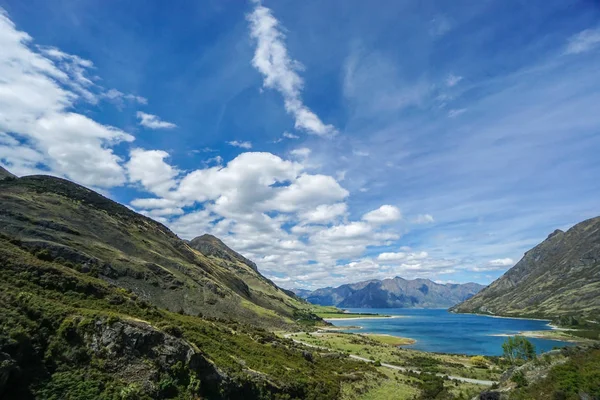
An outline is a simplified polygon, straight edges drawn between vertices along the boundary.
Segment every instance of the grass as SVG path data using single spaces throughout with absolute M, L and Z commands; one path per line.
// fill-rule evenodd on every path
M 361 334 L 361 335 L 373 340 L 392 346 L 396 346 L 409 345 L 415 343 L 414 339 L 399 337 L 390 335 L 382 334 Z
M 460 355 L 430 353 L 414 350 L 396 347 L 365 335 L 339 332 L 322 332 L 314 334 L 304 333 L 293 334 L 293 338 L 310 344 L 315 345 L 349 354 L 353 354 L 373 360 L 431 373 L 438 373 L 469 378 L 495 381 L 499 379 L 502 369 L 505 365 L 498 365 L 499 359 L 484 357 L 490 363 L 483 368 L 478 366 L 470 356 Z
M 82 399 L 147 398 L 135 382 L 136 374 L 116 373 L 114 368 L 131 367 L 139 371 L 151 368 L 156 369 L 156 378 L 147 381 L 161 390 L 152 398 L 241 398 L 255 399 L 266 398 L 283 399 L 304 398 L 325 400 L 339 397 L 341 384 L 346 381 L 362 381 L 375 373 L 375 367 L 342 357 L 322 357 L 318 354 L 308 356 L 304 348 L 260 328 L 229 320 L 204 318 L 172 312 L 155 307 L 129 291 L 57 263 L 40 259 L 0 236 L 0 347 L 3 368 L 19 370 L 19 374 L 9 374 L 4 395 L 6 399 L 59 398 Z M 145 321 L 157 330 L 185 339 L 205 362 L 202 368 L 175 364 L 156 357 L 155 353 L 130 354 L 115 366 L 112 358 L 92 350 L 90 342 L 97 326 L 111 326 L 116 322 L 130 325 L 131 321 Z M 211 384 L 204 374 L 214 370 L 212 364 L 228 375 L 228 380 Z M 131 397 L 119 397 L 121 393 L 130 393 Z
M 346 400 L 411 400 L 420 394 L 418 387 L 419 380 L 400 373 L 392 371 L 388 368 L 378 367 L 379 376 L 367 382 L 346 382 L 342 384 L 341 394 L 341 398 Z

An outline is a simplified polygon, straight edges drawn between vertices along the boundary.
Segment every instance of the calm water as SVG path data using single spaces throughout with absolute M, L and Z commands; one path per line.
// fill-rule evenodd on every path
M 548 321 L 497 318 L 467 314 L 451 314 L 447 310 L 435 309 L 349 309 L 349 311 L 356 312 L 378 313 L 388 315 L 400 315 L 404 318 L 370 319 L 331 321 L 335 326 L 359 326 L 363 328 L 349 332 L 370 333 L 379 333 L 412 338 L 418 341 L 414 344 L 406 347 L 424 351 L 465 354 L 499 355 L 503 352 L 501 346 L 506 338 L 492 335 L 503 334 L 516 334 L 523 331 L 542 330 L 549 330 Z M 535 345 L 538 352 L 548 351 L 554 348 L 569 345 L 569 343 L 543 339 L 529 338 Z

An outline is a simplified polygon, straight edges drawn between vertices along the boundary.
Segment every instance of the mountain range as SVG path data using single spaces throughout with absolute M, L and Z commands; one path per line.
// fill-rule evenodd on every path
M 390 279 L 365 281 L 352 284 L 346 284 L 335 288 L 330 287 L 309 291 L 301 289 L 293 289 L 296 294 L 314 304 L 350 308 L 448 308 L 466 300 L 478 293 L 484 286 L 476 283 L 456 284 L 439 284 L 427 279 L 421 279 L 407 280 L 400 277 Z
M 598 319 L 600 315 L 600 217 L 595 217 L 577 224 L 565 232 L 556 230 L 548 236 L 546 240 L 527 252 L 519 262 L 502 276 L 472 298 L 452 308 L 452 311 L 463 313 L 481 313 L 508 316 L 524 316 L 553 318 L 561 316 L 579 316 Z

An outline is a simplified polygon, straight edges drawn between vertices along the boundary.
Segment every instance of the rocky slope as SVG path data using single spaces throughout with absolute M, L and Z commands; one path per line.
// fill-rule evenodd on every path
M 485 286 L 476 283 L 458 284 L 438 284 L 430 280 L 424 279 L 406 280 L 399 277 L 391 279 L 366 281 L 353 284 L 342 285 L 336 288 L 328 288 L 318 289 L 312 292 L 298 292 L 296 293 L 314 304 L 325 305 L 331 305 L 348 308 L 448 308 L 471 297 Z
M 474 297 L 453 308 L 454 312 L 479 313 L 511 316 L 534 316 L 554 318 L 558 316 L 571 315 L 586 317 L 597 317 L 600 313 L 600 216 L 581 222 L 565 232 L 558 230 L 549 235 L 547 239 L 531 250 L 525 253 L 524 257 L 511 269 Z
M 189 314 L 228 318 L 270 326 L 289 324 L 304 305 L 297 299 L 288 295 L 257 272 L 255 264 L 229 249 L 215 237 L 209 240 L 196 239 L 189 244 L 179 238 L 163 225 L 83 187 L 62 179 L 48 176 L 29 176 L 16 179 L 0 180 L 0 233 L 19 240 L 23 249 L 51 261 L 56 261 L 84 273 L 99 277 L 120 287 L 130 290 L 156 306 Z

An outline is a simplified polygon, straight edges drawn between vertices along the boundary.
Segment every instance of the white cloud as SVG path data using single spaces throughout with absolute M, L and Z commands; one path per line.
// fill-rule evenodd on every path
M 144 97 L 131 94 L 125 94 L 118 90 L 113 88 L 103 93 L 102 97 L 107 99 L 111 101 L 119 106 L 123 105 L 124 100 L 135 102 L 139 104 L 146 105 L 148 102 L 146 98 Z
M 289 139 L 299 139 L 299 136 L 288 132 L 287 131 L 283 133 L 283 137 Z
M 434 219 L 432 215 L 428 214 L 420 214 L 415 218 L 413 219 L 413 223 L 418 224 L 424 224 L 433 223 L 434 221 Z
M 505 258 L 501 259 L 494 259 L 489 261 L 484 265 L 475 266 L 471 268 L 472 271 L 477 272 L 481 272 L 494 271 L 503 270 L 514 265 L 513 259 L 509 258 Z
M 392 262 L 409 262 L 417 260 L 421 260 L 425 259 L 429 256 L 427 252 L 423 251 L 421 252 L 417 252 L 413 253 L 407 252 L 388 252 L 382 253 L 377 256 L 377 260 L 381 261 Z
M 163 195 L 173 188 L 175 184 L 174 178 L 178 175 L 178 171 L 164 161 L 169 155 L 167 152 L 159 150 L 146 150 L 137 148 L 130 151 L 130 158 L 126 165 L 130 181 L 140 183 L 149 191 L 158 195 Z
M 591 50 L 600 44 L 600 28 L 596 28 L 594 29 L 587 29 L 569 38 L 567 47 L 565 51 L 566 54 L 577 54 L 586 52 Z
M 295 127 L 320 136 L 331 136 L 337 133 L 336 129 L 331 125 L 324 124 L 316 114 L 303 104 L 301 97 L 301 93 L 303 86 L 303 80 L 296 72 L 302 68 L 299 63 L 289 57 L 284 41 L 285 36 L 281 31 L 278 20 L 274 18 L 271 10 L 256 2 L 256 7 L 247 18 L 250 24 L 250 35 L 256 42 L 256 48 L 252 64 L 264 77 L 264 86 L 278 91 L 283 95 L 285 107 L 288 113 L 292 114 L 295 119 Z
M 234 140 L 236 141 L 229 141 L 226 143 L 232 146 L 247 149 L 251 149 L 252 147 L 252 146 L 251 142 L 247 141 L 240 141 Z
M 463 78 L 462 76 L 457 76 L 453 74 L 450 74 L 446 79 L 446 84 L 448 87 L 452 87 L 458 84 Z
M 214 157 L 212 157 L 210 158 L 205 161 L 206 164 L 209 164 L 222 165 L 223 161 L 224 161 L 222 157 L 218 155 Z
M 135 114 L 139 120 L 140 125 L 150 129 L 172 129 L 178 126 L 173 123 L 161 120 L 158 116 L 139 111 Z
M 496 259 L 489 261 L 489 265 L 496 266 L 510 266 L 514 265 L 514 263 L 513 259 L 509 258 L 505 258 L 501 259 Z
M 299 217 L 302 223 L 315 224 L 319 224 L 328 223 L 332 221 L 341 216 L 346 215 L 347 211 L 347 205 L 344 203 L 338 203 L 334 204 L 321 204 L 314 208 L 304 211 L 299 214 Z
M 290 154 L 292 154 L 292 155 L 304 158 L 309 156 L 311 154 L 311 150 L 308 148 L 299 148 L 291 151 Z
M 362 219 L 370 223 L 377 224 L 384 224 L 394 222 L 402 218 L 402 216 L 400 211 L 397 207 L 389 205 L 382 205 L 381 207 L 375 210 L 369 212 L 363 215 Z
M 86 116 L 69 111 L 79 99 L 93 103 L 97 101 L 96 86 L 85 74 L 87 69 L 93 66 L 91 62 L 53 48 L 40 48 L 36 50 L 29 35 L 17 29 L 2 9 L 0 16 L 0 77 L 0 131 L 4 132 L 2 164 L 18 173 L 39 173 L 42 168 L 48 173 L 64 176 L 83 184 L 98 187 L 109 187 L 123 184 L 126 179 L 119 157 L 109 147 L 120 142 L 133 140 L 133 136 L 114 127 L 100 124 Z
M 462 109 L 453 109 L 448 112 L 448 117 L 450 118 L 454 118 L 459 116 L 467 111 L 468 110 L 464 108 Z
M 345 201 L 349 194 L 332 176 L 308 173 L 303 163 L 285 160 L 270 153 L 245 152 L 239 155 L 224 166 L 210 167 L 189 172 L 179 179 L 172 172 L 177 168 L 165 169 L 166 153 L 152 154 L 153 163 L 161 168 L 149 176 L 140 176 L 137 181 L 147 186 L 147 191 L 158 192 L 157 185 L 164 185 L 159 198 L 135 199 L 131 205 L 169 225 L 176 232 L 187 239 L 208 232 L 215 234 L 238 251 L 257 262 L 261 271 L 270 275 L 286 274 L 290 276 L 307 277 L 328 276 L 338 260 L 362 256 L 368 246 L 388 245 L 399 236 L 382 228 L 381 222 L 398 217 L 394 211 L 384 207 L 377 210 L 363 221 L 348 221 L 348 207 Z M 183 206 L 201 206 L 201 210 L 177 216 Z M 149 178 L 161 175 L 167 177 L 154 182 Z M 165 193 L 164 187 L 171 187 Z M 149 154 L 141 153 L 146 158 Z

